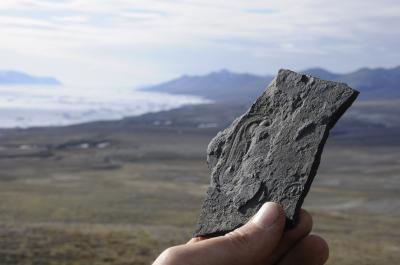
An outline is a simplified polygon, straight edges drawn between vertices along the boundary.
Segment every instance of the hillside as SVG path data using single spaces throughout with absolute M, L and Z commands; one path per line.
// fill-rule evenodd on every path
M 235 73 L 225 70 L 217 72 L 213 72 L 207 75 L 201 76 L 183 76 L 174 80 L 147 88 L 148 91 L 156 91 L 177 94 L 187 94 L 201 96 L 219 102 L 251 102 L 261 94 L 273 78 L 272 75 L 261 76 L 249 74 Z M 300 71 L 323 79 L 339 81 L 347 83 L 352 87 L 361 91 L 360 100 L 375 100 L 400 98 L 400 66 L 393 68 L 377 68 L 373 69 L 369 68 L 362 68 L 354 72 L 343 74 L 333 73 L 322 68 L 313 68 Z
M 222 70 L 218 72 L 213 72 L 207 75 L 201 76 L 184 76 L 161 84 L 146 88 L 146 90 L 178 94 L 185 94 L 201 96 L 216 101 L 243 102 L 250 101 L 259 96 L 273 78 L 273 76 L 260 76 L 249 74 L 242 74 L 234 73 L 226 70 Z
M 6 70 L 8 71 L 0 71 L 0 85 L 61 85 L 61 82 L 56 79 L 52 77 L 40 77 L 29 75 L 29 74 L 17 71 L 12 71 Z
M 361 99 L 391 99 L 400 97 L 400 65 L 399 67 L 384 69 L 386 68 L 362 68 L 353 72 L 345 74 L 340 74 L 332 73 L 320 68 L 309 69 L 302 72 L 324 79 L 333 80 L 344 82 L 361 91 Z

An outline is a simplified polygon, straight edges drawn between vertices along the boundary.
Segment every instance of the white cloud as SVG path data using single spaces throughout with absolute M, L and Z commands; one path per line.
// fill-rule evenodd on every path
M 42 71 L 55 73 L 66 82 L 109 83 L 123 84 L 149 82 L 174 75 L 189 69 L 193 72 L 210 70 L 220 67 L 232 67 L 238 70 L 254 71 L 260 69 L 265 72 L 281 67 L 278 57 L 282 58 L 282 64 L 288 64 L 298 68 L 306 66 L 305 58 L 312 64 L 325 62 L 326 66 L 333 68 L 348 68 L 377 63 L 388 65 L 394 64 L 400 55 L 395 44 L 400 44 L 400 16 L 400 5 L 397 0 L 331 1 L 292 0 L 254 1 L 238 0 L 223 1 L 201 0 L 177 0 L 173 1 L 159 0 L 53 0 L 1 0 L 0 5 L 0 54 L 13 53 L 0 63 L 0 68 L 16 67 L 35 72 L 39 63 Z M 208 53 L 214 54 L 209 65 L 197 65 L 201 58 L 196 59 L 196 52 L 201 56 Z M 248 67 L 247 61 L 254 60 L 254 66 Z M 345 63 L 350 53 L 353 60 Z M 221 61 L 216 60 L 215 56 L 220 56 Z M 226 64 L 221 60 L 228 57 Z M 378 51 L 386 51 L 384 56 Z M 372 56 L 381 56 L 378 60 Z M 55 60 L 58 68 L 54 69 Z

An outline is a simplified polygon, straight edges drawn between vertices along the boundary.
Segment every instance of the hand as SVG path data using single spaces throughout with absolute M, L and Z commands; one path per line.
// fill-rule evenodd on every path
M 176 246 L 167 249 L 157 258 L 153 265 L 270 265 L 274 264 L 281 265 L 321 265 L 325 263 L 328 257 L 328 247 L 325 241 L 321 238 L 315 235 L 309 235 L 312 228 L 312 218 L 306 211 L 302 210 L 300 216 L 300 222 L 296 227 L 288 231 L 284 231 L 285 221 L 285 217 L 282 207 L 275 203 L 269 202 L 264 204 L 255 216 L 245 225 L 224 236 L 207 239 L 203 238 L 194 238 L 184 245 Z

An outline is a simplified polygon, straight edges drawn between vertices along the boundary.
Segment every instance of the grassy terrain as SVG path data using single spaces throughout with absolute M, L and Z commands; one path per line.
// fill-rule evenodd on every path
M 91 264 L 149 264 L 165 247 L 187 241 L 194 229 L 204 192 L 209 181 L 207 167 L 205 163 L 205 149 L 208 142 L 217 133 L 217 128 L 201 129 L 181 127 L 133 125 L 120 127 L 96 124 L 91 126 L 4 131 L 0 137 L 0 264 L 41 264 L 57 265 L 64 264 L 86 265 Z M 331 246 L 330 264 L 394 264 L 400 260 L 400 192 L 400 145 L 362 144 L 348 145 L 349 141 L 333 138 L 327 143 L 319 173 L 304 206 L 314 215 L 315 232 L 325 237 Z
M 135 264 L 148 264 L 149 257 L 156 255 L 157 247 L 157 242 L 149 236 L 147 232 L 143 230 L 122 229 L 118 230 L 114 228 L 104 227 L 97 225 L 74 226 L 62 225 L 19 225 L 5 225 L 1 226 L 0 241 L 1 247 L 0 264 L 24 264 L 28 265 L 39 264 L 43 265 L 74 264 L 91 264 L 95 265 L 112 264 L 122 265 Z

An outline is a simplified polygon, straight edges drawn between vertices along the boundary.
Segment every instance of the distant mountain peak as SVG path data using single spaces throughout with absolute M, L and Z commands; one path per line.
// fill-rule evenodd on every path
M 327 80 L 336 80 L 340 75 L 341 74 L 334 73 L 327 70 L 323 68 L 319 67 L 314 67 L 299 72 L 303 73 L 308 74 L 315 77 Z
M 5 71 L 0 70 L 0 85 L 61 85 L 60 81 L 53 77 L 43 76 L 44 77 L 33 76 L 23 72 L 12 70 L 3 70 Z
M 248 74 L 235 73 L 226 69 L 222 69 L 205 75 L 199 75 L 193 76 L 185 75 L 178 78 L 146 89 L 146 90 L 170 93 L 175 94 L 188 94 L 200 96 L 215 101 L 248 101 L 259 96 L 264 90 L 273 77 L 271 76 L 260 76 Z
M 217 72 L 217 73 L 226 74 L 231 74 L 232 72 L 227 69 L 223 68 L 218 71 Z
M 172 81 L 183 80 L 185 80 L 199 78 L 208 78 L 206 77 L 213 78 L 223 78 L 221 79 L 230 78 L 235 78 L 243 76 L 263 77 L 254 74 L 246 73 L 242 73 L 236 72 L 223 68 L 222 69 L 210 72 L 206 74 L 202 75 L 195 75 L 183 74 L 183 75 L 168 82 L 165 83 L 168 83 Z
M 185 75 L 177 79 L 147 88 L 146 90 L 163 92 L 175 94 L 184 94 L 201 96 L 214 101 L 223 102 L 251 102 L 257 98 L 262 93 L 273 78 L 273 76 L 262 76 L 246 73 L 236 73 L 226 69 L 222 69 L 205 75 L 201 75 L 193 76 Z M 322 79 L 336 81 L 344 82 L 348 84 L 352 87 L 361 91 L 360 99 L 387 99 L 400 98 L 400 91 L 399 87 L 400 81 L 400 66 L 392 68 L 362 68 L 356 71 L 345 74 L 334 73 L 320 67 L 315 67 L 304 70 L 300 72 L 314 76 Z
M 227 69 L 221 69 L 219 70 L 213 71 L 209 73 L 204 75 L 205 76 L 198 76 L 198 77 L 215 76 L 229 76 L 238 74 L 239 73 L 235 73 Z
M 329 73 L 332 74 L 332 72 L 320 67 L 313 67 L 309 68 L 303 71 L 319 72 L 325 73 Z

